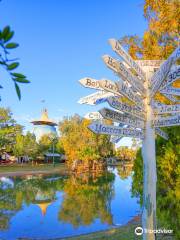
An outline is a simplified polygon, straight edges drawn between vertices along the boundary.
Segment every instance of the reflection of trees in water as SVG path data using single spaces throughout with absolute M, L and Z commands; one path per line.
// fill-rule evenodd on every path
M 117 168 L 118 174 L 122 180 L 126 179 L 127 178 L 131 175 L 133 166 L 133 163 L 123 163 L 122 161 L 121 165 L 118 165 Z
M 65 193 L 64 198 L 59 214 L 59 218 L 61 221 L 71 223 L 75 227 L 82 225 L 88 225 L 92 223 L 95 219 L 100 218 L 102 222 L 109 223 L 107 224 L 112 224 L 112 217 L 110 205 L 114 194 L 113 184 L 114 178 L 114 174 L 107 172 L 105 175 L 97 177 L 82 176 L 78 178 L 77 176 L 71 176 L 66 182 L 64 188 Z
M 25 178 L 15 177 L 17 178 L 13 178 L 14 185 L 13 187 L 9 184 L 2 182 L 0 182 L 0 229 L 8 229 L 9 225 L 9 222 L 14 215 L 23 208 L 22 207 L 22 206 L 24 202 L 27 206 L 28 205 L 32 203 L 37 204 L 41 204 L 45 202 L 51 202 L 56 199 L 55 198 L 56 191 L 64 189 L 63 188 L 64 182 L 64 178 L 50 179 L 47 177 L 44 178 L 40 177 L 34 177 L 30 179 L 27 178 L 23 179 Z
M 157 159 L 156 157 L 157 165 L 157 225 L 162 228 L 169 229 L 173 229 L 174 239 L 180 239 L 180 186 L 180 168 L 179 161 L 180 157 L 179 138 L 179 127 L 174 127 L 166 130 L 168 133 L 170 140 L 166 141 L 158 137 L 156 141 L 156 149 Z M 134 172 L 133 177 L 132 192 L 134 196 L 139 196 L 141 204 L 142 206 L 143 190 L 143 163 L 140 152 L 138 152 L 138 156 L 134 163 L 133 172 Z
M 47 176 L 31 177 L 22 178 L 18 177 L 13 178 L 13 186 L 4 182 L 0 182 L 0 230 L 4 230 L 9 228 L 9 223 L 11 219 L 17 212 L 21 210 L 24 203 L 27 205 L 36 204 L 41 208 L 43 215 L 46 211 L 46 207 L 56 199 L 56 192 L 63 190 L 65 193 L 62 205 L 59 214 L 59 219 L 62 221 L 68 222 L 76 226 L 83 225 L 87 225 L 93 222 L 96 218 L 100 218 L 102 222 L 110 224 L 112 223 L 112 218 L 110 204 L 114 194 L 113 184 L 114 178 L 114 173 L 109 173 L 99 176 L 99 173 L 92 173 L 94 174 L 80 175 L 74 175 L 69 178 L 55 178 Z

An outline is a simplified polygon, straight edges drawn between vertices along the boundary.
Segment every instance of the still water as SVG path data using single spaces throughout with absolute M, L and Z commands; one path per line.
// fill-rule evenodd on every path
M 32 176 L 8 178 L 1 178 L 0 183 L 0 239 L 7 240 L 14 240 L 20 238 L 51 239 L 59 237 L 64 237 L 88 233 L 126 224 L 135 216 L 139 215 L 140 209 L 137 198 L 131 196 L 131 183 L 132 185 L 131 171 L 119 167 L 114 169 L 110 168 L 103 176 L 93 176 L 90 178 L 86 176 L 79 178 L 74 176 L 64 177 L 58 175 Z

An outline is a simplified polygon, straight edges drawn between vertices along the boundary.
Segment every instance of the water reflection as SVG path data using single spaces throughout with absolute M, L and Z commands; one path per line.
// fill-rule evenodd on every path
M 102 223 L 112 224 L 112 219 L 111 208 L 110 204 L 114 195 L 113 184 L 115 178 L 113 173 L 108 173 L 98 178 L 90 178 L 88 182 L 84 182 L 82 178 L 78 178 L 74 176 L 70 177 L 66 182 L 64 186 L 64 190 L 65 194 L 63 200 L 62 206 L 59 213 L 59 219 L 65 222 L 71 223 L 73 226 L 77 227 L 81 225 L 90 225 L 98 217 Z
M 137 210 L 139 210 L 139 206 L 136 198 L 131 198 L 131 177 L 127 177 L 131 172 L 129 167 L 122 168 L 112 170 L 100 175 L 88 175 L 64 177 L 57 175 L 16 177 L 12 178 L 1 178 L 0 185 L 0 236 L 3 239 L 15 239 L 19 237 L 41 238 L 45 236 L 48 238 L 62 237 L 102 230 L 112 227 L 112 225 L 119 225 L 126 224 L 133 216 L 137 215 Z

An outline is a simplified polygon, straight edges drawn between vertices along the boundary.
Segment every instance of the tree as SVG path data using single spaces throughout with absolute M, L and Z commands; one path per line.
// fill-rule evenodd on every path
M 16 122 L 12 117 L 12 113 L 10 109 L 8 108 L 0 108 L 0 153 L 2 153 L 4 151 L 10 152 L 14 150 L 13 149 L 15 143 L 16 135 L 22 133 L 22 126 L 16 123 Z
M 44 134 L 39 141 L 39 145 L 40 153 L 45 153 L 52 150 L 53 145 L 54 143 L 54 152 L 59 153 L 64 153 L 63 145 L 62 144 L 61 139 L 57 136 L 53 134 Z
M 0 30 L 0 65 L 8 72 L 10 77 L 14 83 L 15 88 L 19 99 L 21 99 L 21 94 L 20 89 L 18 84 L 21 83 L 29 83 L 29 80 L 27 80 L 26 76 L 20 73 L 16 72 L 13 71 L 20 65 L 17 58 L 15 59 L 11 59 L 10 60 L 9 55 L 12 49 L 16 48 L 20 45 L 11 41 L 14 35 L 14 30 L 13 32 L 10 28 L 10 26 L 6 26 L 1 32 Z M 3 88 L 1 84 L 0 87 L 1 88 Z
M 61 134 L 61 138 L 60 138 L 67 157 L 69 166 L 72 166 L 74 160 L 80 160 L 85 163 L 92 162 L 90 161 L 95 161 L 106 156 L 110 155 L 112 151 L 112 145 L 109 141 L 109 136 L 101 135 L 97 135 L 93 133 L 88 129 L 88 125 L 90 124 L 90 120 L 83 119 L 77 115 L 74 116 L 69 118 L 65 118 L 64 120 L 59 123 L 59 129 Z
M 120 42 L 126 46 L 131 56 L 135 59 L 140 59 L 147 60 L 145 59 L 158 60 L 163 60 L 167 58 L 177 47 L 180 42 L 180 34 L 179 36 L 180 28 L 180 0 L 170 0 L 172 1 L 164 0 L 146 0 L 144 6 L 144 15 L 148 23 L 148 29 L 144 33 L 143 39 L 137 35 L 133 36 L 126 36 L 120 39 Z M 170 100 L 160 93 L 156 93 L 155 97 L 156 99 L 170 105 Z M 180 81 L 178 80 L 172 84 L 175 87 L 179 87 Z M 176 98 L 179 99 L 179 97 Z
M 18 134 L 16 137 L 16 142 L 14 146 L 14 152 L 15 156 L 28 156 L 34 160 L 35 160 L 39 153 L 39 147 L 36 141 L 35 135 L 29 132 L 28 131 L 26 135 Z
M 180 147 L 179 149 L 180 141 L 180 131 L 179 127 L 171 127 L 166 130 L 169 136 L 169 141 L 167 141 L 158 136 L 156 140 L 156 144 L 157 174 L 157 211 L 158 225 L 168 229 L 174 229 L 175 239 L 179 239 L 180 235 L 178 230 L 180 217 L 179 215 L 180 211 L 180 204 L 179 206 L 180 198 L 179 192 L 180 186 L 180 161 L 179 163 L 180 155 Z M 142 205 L 143 191 L 143 163 L 141 151 L 140 149 L 134 163 L 133 170 L 134 174 L 133 175 L 132 194 L 135 196 L 139 196 Z M 176 218 L 173 217 L 176 216 Z

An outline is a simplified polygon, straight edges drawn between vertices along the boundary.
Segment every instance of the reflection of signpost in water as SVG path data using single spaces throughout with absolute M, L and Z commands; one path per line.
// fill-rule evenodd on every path
M 119 81 L 115 82 L 109 80 L 91 81 L 86 79 L 85 83 L 86 87 L 95 88 L 103 90 L 106 92 L 122 97 L 122 95 L 128 100 L 124 102 L 110 95 L 107 99 L 109 105 L 120 112 L 115 111 L 110 109 L 104 108 L 99 111 L 104 118 L 112 121 L 121 123 L 130 126 L 125 128 L 112 125 L 106 125 L 101 122 L 92 122 L 88 128 L 97 134 L 103 134 L 116 136 L 121 138 L 122 136 L 139 138 L 143 140 L 142 151 L 144 165 L 143 174 L 143 206 L 142 223 L 143 229 L 156 230 L 156 180 L 157 182 L 156 170 L 155 134 L 157 134 L 168 141 L 168 135 L 159 127 L 176 126 L 180 125 L 180 113 L 179 100 L 172 95 L 179 95 L 179 88 L 172 87 L 171 84 L 179 78 L 180 66 L 173 65 L 180 57 L 180 47 L 176 49 L 166 61 L 155 60 L 135 61 L 129 55 L 122 47 L 118 41 L 111 39 L 110 43 L 113 49 L 125 62 L 129 67 L 125 65 L 125 64 L 106 55 L 103 58 L 107 66 L 115 72 L 121 78 Z M 157 91 L 172 100 L 175 105 L 167 105 L 155 102 L 153 98 Z M 143 231 L 143 239 L 154 240 L 155 238 L 153 231 Z M 165 114 L 176 114 L 172 116 L 163 115 Z M 136 72 L 135 76 L 131 71 L 131 69 Z

